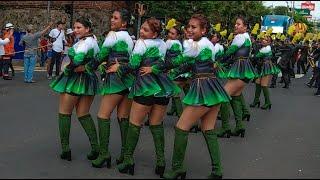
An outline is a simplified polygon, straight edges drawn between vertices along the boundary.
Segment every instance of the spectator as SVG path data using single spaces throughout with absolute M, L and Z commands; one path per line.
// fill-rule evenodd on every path
M 22 38 L 19 43 L 19 45 L 21 45 L 25 46 L 24 61 L 24 82 L 27 83 L 33 83 L 36 81 L 33 81 L 33 73 L 36 62 L 36 54 L 38 46 L 38 42 L 41 36 L 47 32 L 51 27 L 52 23 L 50 23 L 44 30 L 34 33 L 33 32 L 33 27 L 32 25 L 28 25 L 27 30 L 27 34 L 24 36 Z
M 66 42 L 64 30 L 63 31 L 65 22 L 59 21 L 57 22 L 57 26 L 56 28 L 51 30 L 49 34 L 50 38 L 51 36 L 52 48 L 52 58 L 50 64 L 48 73 L 47 77 L 48 79 L 52 79 L 53 66 L 55 65 L 56 66 L 56 70 L 55 75 L 58 76 L 60 72 L 60 68 L 62 56 L 64 49 L 64 42 Z
M 12 76 L 14 76 L 14 70 L 12 64 L 12 59 L 15 53 L 14 46 L 14 39 L 13 35 L 9 35 L 14 33 L 14 27 L 12 23 L 8 23 L 5 25 L 4 36 L 5 37 L 9 37 L 10 42 L 5 45 L 4 44 L 4 49 L 5 53 L 2 58 L 3 64 L 3 79 L 6 80 L 12 80 L 12 77 L 9 76 L 9 67 L 11 67 L 12 71 Z
M 72 29 L 67 29 L 66 36 L 66 45 L 64 47 L 64 52 L 61 65 L 61 71 L 63 71 L 65 66 L 70 63 L 70 60 L 68 56 L 68 49 L 74 45 L 75 40 L 75 36 Z
M 48 41 L 47 36 L 42 36 L 41 40 L 40 41 L 40 50 L 41 54 L 40 67 L 44 67 L 45 63 L 47 59 L 48 45 Z
M 2 57 L 5 53 L 4 49 L 4 45 L 8 44 L 10 41 L 10 39 L 13 35 L 13 31 L 10 31 L 9 35 L 8 37 L 4 37 L 4 33 L 1 34 L 0 41 L 0 77 L 4 76 L 3 75 L 2 71 L 3 67 L 3 62 Z M 4 30 L 3 28 L 2 30 Z

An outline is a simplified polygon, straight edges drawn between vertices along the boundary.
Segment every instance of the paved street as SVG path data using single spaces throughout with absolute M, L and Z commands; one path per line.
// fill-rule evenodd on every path
M 5 81 L 0 79 L 0 160 L 0 178 L 159 178 L 153 174 L 155 153 L 151 134 L 148 128 L 142 128 L 140 139 L 135 154 L 136 167 L 134 176 L 120 174 L 115 167 L 115 158 L 120 154 L 120 132 L 114 114 L 111 125 L 110 150 L 112 157 L 112 168 L 95 169 L 91 167 L 91 163 L 85 158 L 90 149 L 89 142 L 77 119 L 73 114 L 70 142 L 72 153 L 72 161 L 68 162 L 59 159 L 60 147 L 57 117 L 58 109 L 58 95 L 49 88 L 44 72 L 36 72 L 34 80 L 38 82 L 34 84 L 24 84 L 22 71 L 16 73 L 14 81 Z M 272 111 L 266 111 L 259 109 L 250 109 L 252 117 L 250 122 L 246 122 L 247 130 L 245 138 L 235 137 L 228 139 L 220 139 L 220 148 L 222 155 L 222 162 L 224 169 L 224 178 L 320 178 L 320 120 L 319 116 L 320 98 L 313 96 L 315 89 L 310 89 L 303 84 L 308 81 L 310 74 L 298 79 L 294 79 L 289 90 L 281 88 L 280 83 L 276 89 L 271 89 Z M 189 139 L 185 161 L 187 172 L 187 178 L 206 178 L 210 171 L 210 160 L 202 133 L 189 134 Z M 178 121 L 176 117 L 166 116 L 164 121 L 165 127 L 166 154 L 167 168 L 171 167 L 171 163 L 174 135 L 173 125 Z M 252 103 L 254 92 L 254 84 L 249 84 L 244 93 L 247 103 Z M 97 95 L 90 113 L 96 118 L 100 99 Z M 217 126 L 221 126 L 219 121 Z

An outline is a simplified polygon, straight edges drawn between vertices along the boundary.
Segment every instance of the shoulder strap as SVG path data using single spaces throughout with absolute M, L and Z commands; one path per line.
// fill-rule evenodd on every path
M 61 33 L 61 31 L 60 29 L 58 36 L 55 38 L 57 39 Z

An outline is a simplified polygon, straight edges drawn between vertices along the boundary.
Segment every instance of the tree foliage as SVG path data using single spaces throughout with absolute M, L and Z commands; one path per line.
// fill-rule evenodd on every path
M 146 15 L 159 17 L 174 18 L 186 25 L 188 19 L 195 13 L 201 13 L 207 16 L 211 24 L 222 23 L 222 29 L 226 28 L 231 30 L 233 28 L 235 20 L 237 16 L 241 15 L 247 18 L 250 24 L 253 25 L 260 22 L 260 16 L 271 13 L 269 9 L 262 5 L 262 1 L 143 1 L 142 3 L 148 5 L 148 10 Z

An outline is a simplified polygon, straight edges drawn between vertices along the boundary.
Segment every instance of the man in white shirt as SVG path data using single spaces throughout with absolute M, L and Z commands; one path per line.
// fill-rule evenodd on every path
M 59 21 L 57 22 L 57 26 L 56 28 L 51 30 L 49 34 L 50 40 L 51 38 L 52 48 L 52 57 L 47 77 L 48 79 L 52 79 L 52 74 L 54 63 L 56 67 L 56 70 L 55 75 L 58 76 L 60 72 L 60 70 L 62 55 L 64 51 L 64 45 L 66 42 L 64 28 L 65 23 L 61 21 Z

